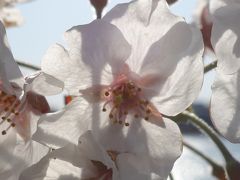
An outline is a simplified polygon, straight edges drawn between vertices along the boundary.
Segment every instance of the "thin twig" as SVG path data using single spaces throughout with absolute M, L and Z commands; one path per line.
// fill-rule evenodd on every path
M 18 60 L 16 60 L 17 64 L 24 67 L 35 70 L 41 70 L 41 68 L 35 65 L 29 64 L 29 63 Z
M 226 162 L 226 163 L 231 162 L 234 160 L 233 156 L 231 154 L 219 138 L 216 132 L 209 126 L 207 124 L 204 120 L 200 118 L 196 115 L 193 113 L 186 111 L 185 111 L 180 114 L 184 115 L 187 119 L 188 118 L 192 120 L 188 122 L 190 122 L 195 126 L 200 128 L 200 130 L 203 130 L 214 142 L 222 153 Z
M 211 159 L 195 148 L 189 144 L 183 141 L 183 145 L 189 149 L 202 158 L 212 166 L 215 167 L 219 167 L 221 166 L 216 163 Z
M 204 73 L 206 73 L 213 69 L 217 67 L 217 60 L 213 61 L 213 62 L 209 64 L 204 67 Z
M 212 166 L 212 174 L 220 180 L 226 180 L 227 178 L 225 174 L 226 173 L 224 168 L 220 165 L 216 163 L 211 159 L 195 148 L 189 144 L 183 141 L 183 145 L 199 156 L 207 162 Z

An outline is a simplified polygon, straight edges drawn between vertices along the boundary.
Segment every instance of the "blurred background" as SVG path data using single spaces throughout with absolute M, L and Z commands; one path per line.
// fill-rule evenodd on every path
M 63 37 L 64 32 L 73 26 L 81 24 L 87 24 L 96 18 L 95 11 L 88 0 L 35 0 L 30 2 L 17 5 L 17 7 L 21 12 L 24 18 L 24 22 L 21 26 L 17 27 L 8 28 L 7 31 L 9 41 L 14 57 L 19 60 L 40 66 L 41 59 L 48 48 L 50 46 L 57 42 L 65 45 Z M 209 180 L 216 179 L 211 175 L 212 171 L 211 166 L 195 154 L 186 148 L 184 148 L 184 153 L 175 164 L 173 171 L 173 175 L 176 180 Z M 223 165 L 224 161 L 215 145 L 211 141 L 211 140 L 200 134 L 195 128 L 188 125 L 186 125 L 180 128 L 184 134 L 184 140 L 195 147 L 218 163 Z M 214 79 L 214 70 L 205 75 L 205 79 L 201 93 L 194 104 L 194 109 L 197 114 L 211 124 L 208 111 L 208 107 L 211 95 L 211 85 Z M 173 13 L 185 18 L 188 23 L 192 23 L 194 19 L 193 15 L 197 7 L 197 0 L 180 0 L 170 7 Z M 62 95 L 47 98 L 51 106 L 55 110 L 64 107 L 64 99 Z M 228 148 L 239 161 L 240 159 L 240 145 L 232 144 L 224 140 L 223 140 Z M 109 0 L 107 5 L 103 12 L 103 15 L 118 3 L 129 2 L 129 0 Z M 211 63 L 214 57 L 210 55 L 205 57 L 204 60 L 205 64 Z M 32 71 L 22 67 L 23 72 L 27 74 Z

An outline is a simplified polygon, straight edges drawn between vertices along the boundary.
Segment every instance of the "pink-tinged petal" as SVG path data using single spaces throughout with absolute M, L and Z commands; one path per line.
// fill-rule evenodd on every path
M 50 109 L 46 99 L 42 96 L 29 91 L 26 96 L 26 101 L 22 111 L 18 112 L 17 111 L 18 115 L 14 116 L 12 120 L 12 124 L 13 122 L 16 126 L 15 127 L 18 134 L 26 141 L 27 141 L 32 138 L 33 133 L 35 133 L 37 127 L 37 123 L 41 115 L 50 111 Z
M 71 103 L 67 105 L 64 109 L 58 112 L 42 115 L 39 121 L 37 132 L 33 135 L 33 139 L 39 142 L 47 145 L 51 147 L 62 147 L 68 143 L 71 142 L 76 144 L 80 135 L 85 131 L 88 130 L 89 125 L 91 120 L 91 115 L 92 109 L 89 105 L 84 99 L 75 97 Z M 62 133 L 66 131 L 68 133 Z
M 41 95 L 37 94 L 33 92 L 29 91 L 27 94 L 27 100 L 29 104 L 30 104 L 32 108 L 31 110 L 36 114 L 42 114 L 50 112 L 50 108 L 48 103 L 45 97 Z
M 58 94 L 62 92 L 64 87 L 64 83 L 61 81 L 55 78 L 54 77 L 43 72 L 38 72 L 36 73 L 26 77 L 25 80 L 27 84 L 28 91 L 30 90 L 35 92 L 36 93 L 41 94 L 47 96 Z
M 239 70 L 240 64 L 240 27 L 239 23 L 240 11 L 240 2 L 235 1 L 212 0 L 210 3 L 210 10 L 213 15 L 213 24 L 211 40 L 214 50 L 218 59 L 218 68 L 224 73 L 230 74 L 235 72 Z
M 189 33 L 189 37 L 191 37 L 191 43 L 187 49 L 185 49 L 184 56 L 179 62 L 176 68 L 172 74 L 164 81 L 159 81 L 158 83 L 148 87 L 150 94 L 152 93 L 153 98 L 151 100 L 152 103 L 157 106 L 157 108 L 161 113 L 166 115 L 173 116 L 185 110 L 189 106 L 191 105 L 198 95 L 202 86 L 203 80 L 203 62 L 202 57 L 204 48 L 201 34 L 197 28 L 193 27 L 191 29 L 192 33 Z
M 166 178 L 170 172 L 176 159 L 181 155 L 182 151 L 182 137 L 179 128 L 176 123 L 164 117 L 162 121 L 156 120 L 144 121 L 146 120 L 135 119 L 133 117 L 128 120 L 131 126 L 126 127 L 116 124 L 110 124 L 100 131 L 98 137 L 100 142 L 104 147 L 106 149 L 114 151 L 121 153 L 128 153 L 132 154 L 136 156 L 135 160 L 138 159 L 145 163 L 134 163 L 130 164 L 141 173 L 147 175 L 151 172 L 155 173 L 161 177 Z
M 240 114 L 240 94 L 239 96 L 240 88 L 240 71 L 237 72 L 231 75 L 225 75 L 219 71 L 217 71 L 216 78 L 214 83 L 212 87 L 211 108 L 210 107 L 211 117 L 212 121 L 214 125 L 221 134 L 230 141 L 234 143 L 239 143 L 240 141 L 240 122 L 239 118 Z
M 11 81 L 9 82 L 16 83 L 19 87 L 23 87 L 24 81 L 22 74 L 19 68 L 14 59 L 9 46 L 7 38 L 5 29 L 2 23 L 0 21 L 0 78 L 5 84 L 7 80 L 8 81 Z
M 184 52 L 191 42 L 191 40 L 188 35 L 191 30 L 190 29 L 183 19 L 174 15 L 170 12 L 166 2 L 164 0 L 158 1 L 149 1 L 144 0 L 140 1 L 136 1 L 129 3 L 121 4 L 112 9 L 103 19 L 108 21 L 117 26 L 121 31 L 126 39 L 132 46 L 132 53 L 130 57 L 126 62 L 132 71 L 142 75 L 145 75 L 149 73 L 153 74 L 157 73 L 160 77 L 164 78 L 173 71 Z M 143 19 L 148 19 L 147 23 L 144 23 Z M 132 23 L 128 23 L 130 19 Z

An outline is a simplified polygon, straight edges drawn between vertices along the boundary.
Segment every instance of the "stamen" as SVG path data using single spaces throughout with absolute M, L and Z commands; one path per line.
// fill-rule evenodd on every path
M 130 124 L 126 122 L 125 125 L 125 126 L 129 126 Z
M 106 112 L 106 108 L 103 108 L 102 111 L 105 112 Z
M 149 120 L 149 117 L 147 117 L 143 118 L 147 121 Z
M 134 115 L 135 118 L 139 118 L 139 115 L 137 114 Z
M 105 96 L 109 96 L 110 94 L 107 90 L 105 93 Z
M 151 113 L 151 110 L 149 109 L 147 109 L 146 113 L 149 114 Z
M 117 80 L 116 82 L 109 86 L 107 90 L 104 93 L 105 96 L 107 101 L 105 102 L 103 106 L 102 111 L 105 112 L 107 111 L 107 105 L 109 105 L 111 109 L 110 113 L 109 114 L 109 119 L 113 121 L 113 123 L 117 123 L 125 126 L 129 126 L 130 125 L 127 121 L 126 123 L 127 116 L 130 112 L 134 118 L 139 119 L 137 118 L 142 118 L 148 121 L 152 113 L 152 109 L 149 105 L 150 102 L 142 97 L 143 95 L 141 87 L 138 87 L 134 82 L 130 80 L 125 76 L 124 77 L 120 76 Z

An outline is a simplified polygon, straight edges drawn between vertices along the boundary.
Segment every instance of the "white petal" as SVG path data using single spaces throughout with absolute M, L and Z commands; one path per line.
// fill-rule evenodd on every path
M 78 95 L 80 90 L 78 89 L 83 88 L 89 84 L 89 74 L 85 69 L 78 65 L 76 59 L 71 59 L 69 56 L 68 51 L 64 49 L 65 48 L 60 45 L 56 44 L 49 48 L 47 52 L 42 60 L 41 65 L 42 71 L 64 82 L 64 86 L 68 91 L 71 95 Z
M 55 148 L 62 147 L 68 143 L 71 142 L 76 144 L 80 135 L 88 129 L 91 119 L 91 108 L 89 108 L 89 104 L 83 99 L 79 98 L 75 98 L 73 101 L 62 110 L 58 112 L 42 115 L 39 121 L 38 128 L 36 132 L 33 136 L 33 139 L 37 141 L 47 145 Z
M 240 88 L 240 71 L 236 72 L 235 74 L 229 75 L 225 75 L 217 71 L 216 78 L 214 83 L 212 87 L 211 108 L 210 107 L 211 117 L 213 123 L 219 132 L 230 141 L 234 143 L 239 143 L 240 141 L 240 122 L 239 118 L 240 114 L 240 94 L 239 96 Z
M 26 77 L 26 81 L 28 88 L 27 86 L 28 91 L 31 90 L 35 92 L 36 93 L 47 96 L 54 95 L 62 92 L 63 91 L 64 83 L 61 81 L 55 78 L 54 77 L 43 72 L 38 72 L 36 73 Z
M 59 179 L 64 178 L 62 179 L 72 178 L 74 179 L 75 178 L 79 179 L 80 178 L 81 170 L 77 167 L 73 166 L 71 163 L 61 160 L 57 159 L 53 159 L 53 154 L 49 154 L 44 157 L 36 164 L 26 169 L 21 173 L 20 180 L 24 180 L 28 179 L 35 180 L 46 180 Z M 63 153 L 72 155 L 72 152 L 70 151 L 66 151 Z
M 180 60 L 176 68 L 172 74 L 166 80 L 162 82 L 162 81 L 154 87 L 149 88 L 153 90 L 152 94 L 153 98 L 151 100 L 157 107 L 159 111 L 163 114 L 172 116 L 177 114 L 181 112 L 191 105 L 192 103 L 197 97 L 199 93 L 202 86 L 203 80 L 203 62 L 202 58 L 203 50 L 203 45 L 201 33 L 194 27 L 192 27 L 192 31 L 189 35 L 191 38 L 191 43 L 189 47 L 185 51 L 183 56 Z
M 38 163 L 29 168 L 23 172 L 21 178 L 35 179 L 39 178 L 50 179 L 77 177 L 81 179 L 88 179 L 93 178 L 98 176 L 96 169 L 92 162 L 93 160 L 98 161 L 104 164 L 109 168 L 113 168 L 115 166 L 106 152 L 97 142 L 92 135 L 90 131 L 86 131 L 79 139 L 79 143 L 78 146 L 72 144 L 68 144 L 64 147 L 59 149 L 54 150 L 53 152 L 49 154 L 45 157 Z
M 158 74 L 162 78 L 164 78 L 173 71 L 182 55 L 182 53 L 188 46 L 190 42 L 190 38 L 187 36 L 190 30 L 187 24 L 182 20 L 184 19 L 174 15 L 170 12 L 166 3 L 164 0 L 159 1 L 145 0 L 140 1 L 136 1 L 129 3 L 121 4 L 112 9 L 103 19 L 108 21 L 117 26 L 121 31 L 127 40 L 132 46 L 132 53 L 130 57 L 127 61 L 127 63 L 130 67 L 132 71 L 142 75 L 150 74 Z M 141 19 L 149 19 L 147 24 Z M 143 8 L 143 3 L 144 5 L 147 8 Z M 130 19 L 132 23 L 128 23 Z
M 0 21 L 0 78 L 5 84 L 7 80 L 8 81 L 15 83 L 20 87 L 23 87 L 23 84 L 24 82 L 22 74 L 19 68 L 14 59 L 9 46 L 7 38 L 5 29 L 2 23 Z
M 166 178 L 169 174 L 171 170 L 176 159 L 181 155 L 182 151 L 182 138 L 181 133 L 176 123 L 168 119 L 164 118 L 162 122 L 158 121 L 148 122 L 144 120 L 132 120 L 129 127 L 122 127 L 119 125 L 114 125 L 110 124 L 105 130 L 102 130 L 102 134 L 98 137 L 100 142 L 104 145 L 105 149 L 114 151 L 119 152 L 132 154 L 136 156 L 135 160 L 136 159 L 140 159 L 135 161 L 131 165 L 141 173 L 147 175 L 154 172 L 161 177 Z M 116 131 L 117 135 L 114 135 Z
M 239 22 L 240 12 L 240 2 L 226 1 L 221 0 L 217 1 L 218 0 L 210 1 L 210 9 L 213 14 L 213 24 L 211 40 L 214 49 L 218 60 L 218 68 L 225 73 L 230 74 L 235 72 L 239 69 L 240 65 L 240 26 Z
M 120 179 L 125 180 L 123 179 L 128 179 L 147 180 L 161 180 L 165 179 L 158 176 L 159 175 L 154 175 L 154 174 L 150 172 L 147 174 L 145 174 L 137 169 L 136 166 L 140 166 L 146 164 L 146 162 L 142 161 L 142 159 L 132 154 L 126 153 L 124 153 L 117 156 L 117 163 L 120 175 Z
M 48 51 L 42 62 L 42 67 L 43 71 L 63 81 L 67 90 L 68 90 L 71 95 L 78 94 L 80 89 L 84 89 L 96 84 L 107 84 L 111 83 L 112 74 L 121 69 L 125 61 L 128 57 L 131 51 L 131 47 L 124 38 L 119 30 L 114 26 L 109 23 L 103 21 L 97 20 L 89 24 L 73 27 L 65 33 L 65 37 L 69 46 L 69 52 L 59 45 L 52 46 Z
M 1 154 L 1 163 L 5 164 L 0 166 L 5 168 L 0 168 L 0 179 L 12 180 L 13 179 L 18 179 L 18 177 L 22 171 L 22 170 L 35 163 L 41 158 L 48 152 L 48 148 L 43 146 L 38 143 L 30 141 L 26 142 L 20 137 L 18 135 L 17 139 L 17 143 L 15 143 L 14 151 L 12 152 L 8 151 L 2 149 Z
M 105 149 L 96 141 L 91 132 L 92 131 L 87 131 L 80 137 L 78 142 L 79 142 L 78 146 L 80 151 L 89 159 L 98 161 L 102 163 L 108 167 L 109 168 L 113 168 L 114 166 L 113 162 L 108 155 Z
M 125 39 L 122 34 L 117 27 L 107 22 L 100 20 L 96 20 L 91 23 L 86 25 L 82 25 L 76 26 L 72 28 L 65 33 L 65 37 L 68 44 L 70 48 L 69 53 L 71 58 L 74 58 L 78 59 L 79 63 L 84 63 L 86 67 L 90 70 L 90 72 L 94 74 L 97 71 L 101 71 L 104 67 L 106 63 L 110 64 L 114 72 L 119 71 L 124 64 L 124 62 L 129 56 L 131 52 L 131 47 Z

